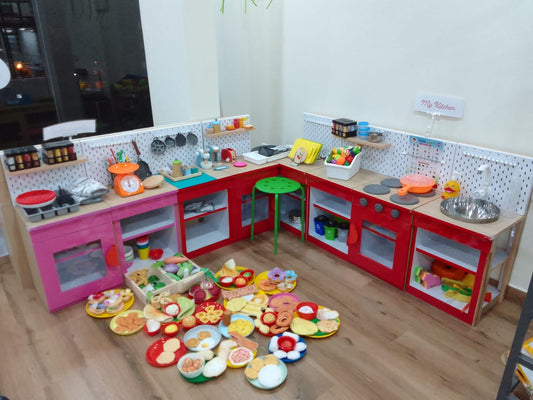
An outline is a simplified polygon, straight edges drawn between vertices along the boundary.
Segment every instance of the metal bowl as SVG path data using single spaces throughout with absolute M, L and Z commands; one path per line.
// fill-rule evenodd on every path
M 451 218 L 465 222 L 478 224 L 483 223 L 488 223 L 496 221 L 499 217 L 500 213 L 500 209 L 494 204 L 485 200 L 461 196 L 463 197 L 454 197 L 443 200 L 440 207 L 441 212 Z

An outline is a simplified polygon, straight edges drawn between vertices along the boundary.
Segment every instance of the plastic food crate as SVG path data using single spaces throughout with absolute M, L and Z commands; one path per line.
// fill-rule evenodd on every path
M 357 154 L 352 163 L 348 166 L 344 166 L 328 163 L 325 159 L 324 163 L 327 173 L 327 177 L 332 178 L 344 180 L 348 180 L 355 175 L 359 171 L 361 163 L 361 154 Z

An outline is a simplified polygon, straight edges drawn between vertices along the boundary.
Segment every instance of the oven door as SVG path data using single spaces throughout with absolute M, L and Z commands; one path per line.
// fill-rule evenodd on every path
M 353 204 L 350 230 L 351 234 L 349 240 L 351 259 L 355 265 L 402 290 L 405 286 L 411 231 L 411 220 L 412 216 L 409 210 L 387 202 L 370 197 L 357 195 Z

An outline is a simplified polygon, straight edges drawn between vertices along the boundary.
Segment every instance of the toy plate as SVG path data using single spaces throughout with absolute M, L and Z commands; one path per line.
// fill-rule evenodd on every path
M 131 314 L 135 314 L 140 318 L 145 318 L 144 315 L 143 311 L 139 310 L 129 310 L 121 312 L 111 319 L 110 324 L 110 329 L 115 333 L 119 335 L 126 336 L 134 334 L 138 332 L 142 329 L 145 324 L 144 323 L 135 329 L 131 331 L 123 332 L 118 332 L 117 329 L 118 326 L 117 321 L 118 318 L 125 317 Z
M 254 331 L 255 327 L 255 325 L 253 319 L 246 315 L 242 314 L 233 314 L 231 317 L 231 322 L 241 319 L 245 320 L 251 323 L 251 327 L 250 332 L 243 336 L 247 337 Z M 226 338 L 230 339 L 233 337 L 229 334 L 228 329 L 229 325 L 227 326 L 222 325 L 221 321 L 218 326 L 220 333 Z
M 268 291 L 262 289 L 265 294 L 272 295 L 280 293 L 287 293 L 292 291 L 296 288 L 297 284 L 297 281 L 296 281 L 292 283 L 292 287 L 290 290 L 282 291 L 276 288 L 276 289 Z M 259 283 L 263 280 L 268 279 L 268 272 L 270 271 L 265 271 L 255 276 L 255 282 L 256 286 L 261 289 L 259 285 Z
M 259 383 L 258 379 L 249 379 L 247 376 L 246 378 L 252 385 L 260 389 L 268 390 L 276 388 L 284 382 L 287 376 L 287 369 L 286 365 L 283 361 L 279 360 L 278 359 L 278 363 L 277 367 L 281 370 L 281 378 L 279 382 L 272 386 L 265 386 L 260 383 Z M 245 368 L 251 368 L 251 364 L 247 364 L 249 365 Z M 256 357 L 264 359 L 265 358 L 264 356 Z
M 197 351 L 208 350 L 212 349 L 218 345 L 221 339 L 221 334 L 217 327 L 209 325 L 199 325 L 190 329 L 185 335 L 183 339 L 186 347 L 192 351 Z M 198 333 L 205 331 L 210 332 L 210 337 L 203 339 L 198 339 Z M 186 344 L 189 340 L 195 338 L 199 340 L 197 347 Z
M 164 343 L 173 338 L 163 338 L 158 340 L 148 347 L 146 354 L 146 358 L 149 364 L 156 367 L 166 367 L 177 364 L 180 358 L 185 354 L 187 349 L 182 340 L 180 340 L 180 347 L 175 353 L 175 357 L 173 361 L 169 363 L 165 364 L 160 364 L 156 362 L 157 357 L 164 351 Z

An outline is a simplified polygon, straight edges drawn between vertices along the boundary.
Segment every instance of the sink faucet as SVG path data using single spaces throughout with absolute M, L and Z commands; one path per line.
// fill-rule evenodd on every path
M 474 191 L 472 197 L 487 200 L 491 190 L 490 187 L 490 166 L 486 164 L 480 166 L 477 170 L 477 174 L 483 174 L 481 182 L 480 187 Z

